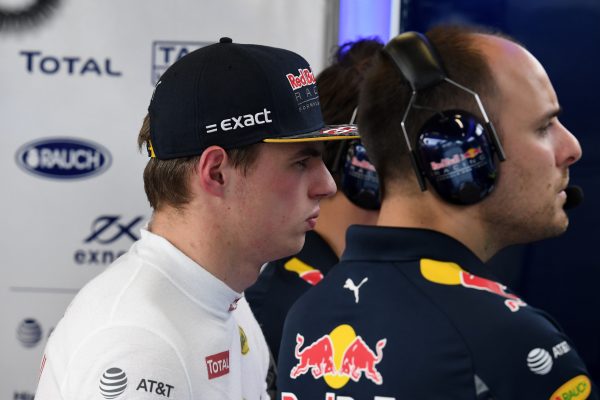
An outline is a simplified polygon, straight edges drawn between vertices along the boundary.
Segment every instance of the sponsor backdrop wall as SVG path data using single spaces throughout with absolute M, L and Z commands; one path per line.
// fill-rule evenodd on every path
M 141 177 L 147 157 L 137 151 L 136 138 L 157 78 L 171 63 L 188 52 L 228 35 L 236 42 L 257 43 L 287 48 L 303 55 L 318 73 L 325 63 L 326 0 L 307 0 L 300 2 L 260 0 L 201 0 L 131 0 L 126 2 L 81 0 L 0 0 L 0 136 L 0 174 L 2 185 L 0 288 L 1 323 L 0 328 L 0 399 L 32 399 L 37 384 L 39 364 L 47 338 L 77 291 L 127 249 L 139 235 L 139 230 L 150 216 Z

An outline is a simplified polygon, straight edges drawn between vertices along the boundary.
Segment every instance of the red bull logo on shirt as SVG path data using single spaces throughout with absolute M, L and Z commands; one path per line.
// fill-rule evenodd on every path
M 447 285 L 462 285 L 463 287 L 491 292 L 505 298 L 504 303 L 510 311 L 515 312 L 527 304 L 514 294 L 506 292 L 506 287 L 497 282 L 482 278 L 464 271 L 458 264 L 450 262 L 444 262 L 428 259 L 421 259 L 420 264 L 421 274 L 428 280 L 435 283 Z
M 295 350 L 295 356 L 299 362 L 290 372 L 290 376 L 293 380 L 310 371 L 315 379 L 323 378 L 330 387 L 338 389 L 344 386 L 351 379 L 356 382 L 363 378 L 367 379 L 378 385 L 383 384 L 383 378 L 376 366 L 383 358 L 383 349 L 387 343 L 387 339 L 380 339 L 375 345 L 375 351 L 373 351 L 361 336 L 357 336 L 354 330 L 351 326 L 345 324 L 337 327 L 330 333 L 322 336 L 313 343 L 302 348 L 305 338 L 299 333 L 296 337 L 297 344 Z
M 289 271 L 297 273 L 299 277 L 307 282 L 312 285 L 316 285 L 318 283 L 323 279 L 323 275 L 320 270 L 314 268 L 295 257 L 293 257 L 288 261 L 284 264 L 284 268 Z

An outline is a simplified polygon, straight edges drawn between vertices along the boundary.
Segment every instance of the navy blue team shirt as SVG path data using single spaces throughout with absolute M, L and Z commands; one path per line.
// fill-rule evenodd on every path
M 598 393 L 572 343 L 553 319 L 544 312 L 529 305 L 491 277 L 482 262 L 466 247 L 451 237 L 429 230 L 383 227 L 352 226 L 348 231 L 346 249 L 341 260 L 319 284 L 304 294 L 292 307 L 285 322 L 278 360 L 278 399 L 286 400 L 447 399 L 486 399 L 505 400 L 524 399 L 575 400 L 598 399 Z

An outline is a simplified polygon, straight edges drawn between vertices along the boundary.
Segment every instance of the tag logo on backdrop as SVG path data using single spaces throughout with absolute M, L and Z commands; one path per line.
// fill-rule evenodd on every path
M 154 41 L 152 44 L 152 62 L 151 81 L 153 86 L 155 86 L 159 80 L 161 75 L 176 61 L 191 52 L 195 50 L 213 43 L 214 42 L 198 42 L 176 41 Z
M 73 257 L 76 264 L 81 265 L 99 265 L 104 266 L 109 264 L 125 253 L 132 243 L 139 239 L 138 234 L 140 226 L 145 216 L 126 217 L 119 215 L 101 215 L 95 219 L 92 223 L 89 234 L 83 240 L 84 246 L 76 250 Z M 120 243 L 117 249 L 117 243 Z M 97 247 L 100 245 L 104 247 Z
M 85 57 L 74 55 L 62 55 L 46 54 L 38 50 L 22 50 L 19 54 L 25 60 L 25 69 L 30 74 L 58 75 L 77 76 L 122 77 L 122 72 L 116 67 L 111 58 L 103 58 Z
M 23 170 L 33 175 L 51 179 L 68 180 L 92 177 L 105 171 L 110 167 L 112 160 L 110 152 L 104 147 L 96 143 L 84 139 L 60 137 L 62 138 L 45 138 L 30 142 L 18 149 L 16 156 L 16 162 Z

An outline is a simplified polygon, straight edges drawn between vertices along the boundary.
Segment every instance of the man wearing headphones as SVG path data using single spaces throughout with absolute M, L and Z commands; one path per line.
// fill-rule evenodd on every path
M 566 230 L 569 220 L 563 208 L 567 200 L 568 168 L 582 156 L 578 140 L 556 118 L 561 108 L 544 68 L 527 50 L 507 38 L 464 28 L 438 27 L 423 35 L 409 31 L 391 40 L 374 62 L 362 88 L 359 107 L 360 134 L 382 183 L 382 204 L 377 227 L 350 226 L 342 259 L 319 285 L 297 301 L 286 318 L 279 357 L 280 400 L 343 399 L 598 399 L 598 393 L 572 343 L 552 318 L 530 305 L 495 280 L 484 263 L 503 247 L 557 236 Z
M 293 303 L 305 292 L 320 281 L 338 261 L 345 245 L 345 232 L 351 224 L 373 225 L 376 221 L 380 204 L 379 185 L 376 172 L 366 156 L 366 152 L 360 141 L 326 142 L 323 156 L 325 164 L 335 180 L 338 190 L 336 194 L 322 201 L 318 224 L 313 231 L 307 232 L 305 244 L 300 253 L 267 264 L 255 284 L 245 291 L 245 296 L 263 331 L 274 361 L 278 356 L 281 333 L 286 315 Z M 338 48 L 334 56 L 334 62 L 316 77 L 324 123 L 336 125 L 354 121 L 358 103 L 359 87 L 365 72 L 376 53 L 382 49 L 383 43 L 374 39 L 364 39 L 354 42 L 348 42 Z M 269 388 L 274 391 L 274 376 L 271 376 Z
M 256 280 L 263 263 L 299 252 L 303 245 L 306 232 L 315 228 L 321 200 L 334 194 L 335 185 L 322 160 L 323 140 L 358 138 L 355 126 L 324 127 L 315 80 L 308 63 L 300 56 L 287 50 L 264 46 L 233 43 L 228 37 L 219 42 L 187 54 L 170 67 L 157 83 L 145 120 L 138 137 L 138 144 L 148 149 L 149 160 L 144 171 L 144 187 L 153 212 L 152 219 L 130 250 L 80 291 L 51 335 L 44 355 L 36 399 L 149 399 L 166 398 L 182 400 L 267 399 L 266 382 L 269 357 L 262 333 L 247 304 L 241 300 L 242 292 Z

